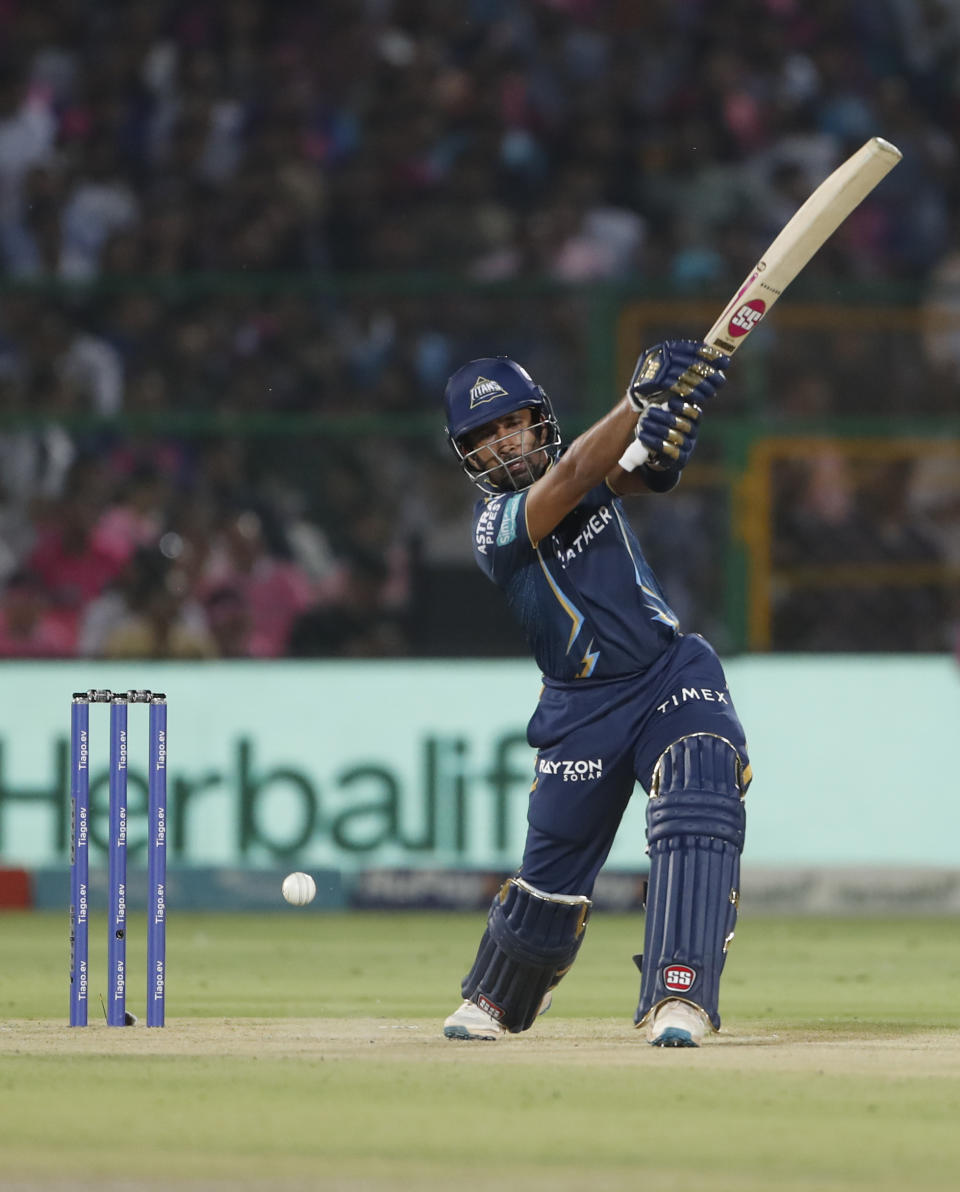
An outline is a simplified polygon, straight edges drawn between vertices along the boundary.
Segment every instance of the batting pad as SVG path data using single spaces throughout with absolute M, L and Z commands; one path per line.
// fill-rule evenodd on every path
M 718 1008 L 720 978 L 736 921 L 739 898 L 739 874 L 745 827 L 740 759 L 734 747 L 722 737 L 700 734 L 681 739 L 667 749 L 658 763 L 647 809 L 647 834 L 650 859 L 643 956 L 635 958 L 641 969 L 641 990 L 635 1021 L 639 1027 L 661 1002 L 671 997 L 689 1001 L 705 1010 L 716 1030 L 721 1026 Z
M 512 1033 L 526 1030 L 533 1024 L 545 994 L 555 987 L 571 966 L 581 945 L 591 905 L 587 896 L 552 895 L 539 890 L 516 876 L 505 882 L 493 902 L 473 967 L 462 983 L 462 996 L 473 1001 Z

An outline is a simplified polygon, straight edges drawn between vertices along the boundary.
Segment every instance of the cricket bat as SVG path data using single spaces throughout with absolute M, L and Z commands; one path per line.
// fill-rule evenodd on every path
M 745 342 L 789 285 L 840 225 L 901 159 L 901 151 L 882 137 L 873 137 L 840 165 L 816 188 L 786 224 L 755 265 L 704 338 L 704 342 L 732 356 Z M 631 471 L 651 458 L 652 453 L 635 441 L 620 460 L 620 466 Z M 687 370 L 669 390 L 686 399 L 700 379 L 694 370 Z M 666 442 L 658 454 L 677 457 L 677 449 Z
M 840 225 L 901 159 L 902 154 L 894 145 L 880 137 L 873 137 L 832 172 L 811 194 L 787 223 L 756 264 L 704 338 L 705 342 L 731 355 L 741 347 L 789 285 Z

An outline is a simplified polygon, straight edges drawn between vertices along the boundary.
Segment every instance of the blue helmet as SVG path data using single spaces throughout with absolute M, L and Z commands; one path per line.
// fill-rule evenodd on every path
M 561 444 L 559 428 L 550 399 L 542 387 L 535 383 L 523 367 L 507 357 L 493 357 L 474 360 L 458 369 L 449 379 L 444 394 L 447 437 L 467 476 L 485 492 L 490 494 L 527 488 L 546 468 L 532 458 L 546 456 L 547 461 L 556 460 Z M 532 424 L 540 439 L 533 450 L 521 454 L 528 469 L 518 477 L 507 472 L 496 451 L 499 440 L 486 445 L 497 461 L 485 469 L 462 439 L 470 432 L 510 413 L 529 407 L 539 414 Z

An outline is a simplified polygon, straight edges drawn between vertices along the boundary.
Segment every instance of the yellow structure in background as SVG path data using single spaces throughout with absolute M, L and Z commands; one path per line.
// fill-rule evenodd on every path
M 734 529 L 747 547 L 747 603 L 748 647 L 752 652 L 774 649 L 774 619 L 777 602 L 800 590 L 840 593 L 853 591 L 914 590 L 939 586 L 956 602 L 960 596 L 960 444 L 957 440 L 841 438 L 827 436 L 769 437 L 756 440 L 750 446 L 747 469 L 736 486 Z M 931 544 L 941 546 L 941 559 L 926 561 L 897 558 L 891 544 L 890 556 L 885 558 L 883 540 L 877 541 L 875 558 L 823 558 L 806 562 L 796 558 L 782 563 L 784 531 L 780 523 L 786 503 L 802 504 L 808 495 L 798 489 L 777 494 L 777 484 L 788 468 L 798 465 L 814 482 L 818 471 L 833 472 L 834 494 L 820 497 L 821 510 L 831 505 L 839 520 L 841 503 L 846 502 L 851 517 L 862 516 L 870 485 L 883 475 L 881 470 L 891 466 L 913 473 L 905 498 L 928 528 Z M 825 518 L 823 534 L 829 533 L 830 523 Z
M 816 614 L 852 628 L 883 617 L 887 629 L 863 649 L 896 649 L 899 616 L 916 626 L 935 605 L 943 628 L 928 646 L 916 645 L 918 634 L 902 634 L 903 649 L 948 649 L 950 632 L 960 641 L 960 365 L 960 308 L 881 301 L 877 303 L 785 302 L 734 365 L 737 383 L 720 397 L 709 441 L 714 452 L 700 450 L 684 480 L 688 489 L 711 489 L 709 500 L 729 501 L 729 616 L 736 646 L 750 651 L 844 649 L 816 629 Z M 716 316 L 715 304 L 697 299 L 625 301 L 617 322 L 617 383 L 629 376 L 639 347 L 665 335 L 700 336 Z M 813 631 L 805 636 L 796 627 L 806 618 Z M 921 593 L 934 593 L 924 609 Z

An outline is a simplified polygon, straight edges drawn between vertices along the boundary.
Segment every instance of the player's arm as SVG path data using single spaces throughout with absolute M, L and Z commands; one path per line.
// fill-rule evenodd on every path
M 606 484 L 616 496 L 636 496 L 652 493 L 664 493 L 672 490 L 679 482 L 681 469 L 662 466 L 658 468 L 648 464 L 629 472 L 617 465 L 605 476 Z
M 699 341 L 680 340 L 661 343 L 641 354 L 624 398 L 606 415 L 573 442 L 563 456 L 530 488 L 526 502 L 527 531 L 534 546 L 555 528 L 592 488 L 606 479 L 615 492 L 664 491 L 673 486 L 692 449 L 697 423 L 653 402 L 666 399 L 679 403 L 676 410 L 699 410 L 699 403 L 709 400 L 726 381 L 723 370 L 729 358 Z
M 529 490 L 525 504 L 527 529 L 531 542 L 536 546 L 579 503 L 588 492 L 601 482 L 632 440 L 638 415 L 626 396 L 612 410 L 571 443 L 566 452 Z

